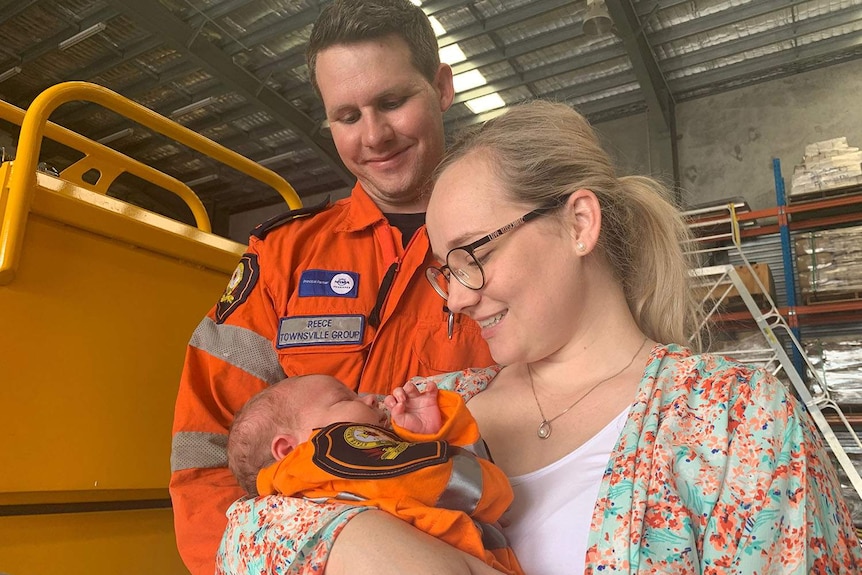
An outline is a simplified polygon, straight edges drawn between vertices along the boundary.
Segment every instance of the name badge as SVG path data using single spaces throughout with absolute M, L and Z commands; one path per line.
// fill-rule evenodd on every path
M 285 317 L 280 320 L 278 338 L 275 346 L 279 349 L 304 346 L 360 344 L 362 341 L 365 319 L 363 315 L 346 315 L 342 316 L 307 316 Z
M 299 297 L 341 297 L 358 298 L 359 273 L 344 271 L 316 270 L 303 270 L 299 283 Z

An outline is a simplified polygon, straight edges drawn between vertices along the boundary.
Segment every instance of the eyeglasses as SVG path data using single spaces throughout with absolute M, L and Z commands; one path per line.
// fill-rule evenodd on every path
M 535 209 L 507 225 L 467 245 L 453 248 L 446 254 L 446 264 L 440 267 L 432 266 L 426 268 L 425 274 L 426 278 L 435 290 L 444 300 L 448 300 L 450 276 L 454 276 L 463 286 L 473 290 L 480 290 L 485 285 L 485 274 L 482 266 L 474 251 L 478 248 L 534 219 L 551 212 L 559 206 L 555 204 Z

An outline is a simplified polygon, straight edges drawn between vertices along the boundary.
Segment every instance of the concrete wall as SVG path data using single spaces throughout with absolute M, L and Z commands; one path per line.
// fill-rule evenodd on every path
M 652 173 L 650 169 L 648 123 L 646 114 L 642 114 L 601 123 L 594 126 L 605 148 L 611 156 L 617 168 L 619 175 L 646 174 Z
M 859 105 L 859 95 L 862 91 L 862 59 L 844 63 L 691 101 L 679 103 L 676 112 L 681 184 L 684 202 L 691 205 L 738 196 L 744 197 L 753 210 L 775 206 L 772 160 L 775 156 L 781 160 L 782 172 L 788 192 L 794 165 L 800 163 L 807 144 L 846 135 L 849 146 L 862 147 L 862 110 Z M 645 114 L 596 125 L 617 159 L 621 173 L 632 173 L 648 166 L 647 125 Z

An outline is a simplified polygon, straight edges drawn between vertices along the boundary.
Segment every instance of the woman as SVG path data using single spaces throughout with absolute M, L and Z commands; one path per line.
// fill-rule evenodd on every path
M 459 143 L 440 168 L 426 220 L 433 251 L 446 265 L 428 274 L 452 311 L 469 315 L 481 325 L 495 361 L 507 366 L 469 403 L 496 462 L 508 473 L 516 494 L 508 535 L 526 573 L 599 572 L 613 571 L 694 573 L 711 572 L 855 572 L 860 566 L 860 551 L 833 471 L 811 422 L 780 382 L 763 372 L 715 356 L 695 355 L 676 344 L 685 344 L 698 322 L 681 246 L 686 230 L 677 212 L 663 197 L 665 190 L 647 178 L 617 178 L 587 121 L 565 105 L 536 102 L 512 110 Z
M 459 141 L 440 167 L 427 214 L 428 235 L 441 266 L 430 268 L 426 274 L 451 311 L 476 319 L 501 370 L 453 374 L 438 381 L 471 394 L 491 380 L 469 403 L 496 463 L 508 474 L 516 495 L 506 534 L 527 574 L 588 573 L 857 573 L 862 567 L 862 554 L 832 468 L 810 419 L 783 385 L 767 373 L 717 356 L 695 354 L 684 347 L 697 324 L 697 307 L 687 286 L 687 263 L 679 245 L 687 230 L 660 186 L 648 178 L 617 178 L 592 129 L 580 115 L 562 104 L 535 102 L 514 108 Z M 483 571 L 408 527 L 368 511 L 338 522 L 340 529 L 326 568 L 327 574 L 376 572 L 454 573 Z

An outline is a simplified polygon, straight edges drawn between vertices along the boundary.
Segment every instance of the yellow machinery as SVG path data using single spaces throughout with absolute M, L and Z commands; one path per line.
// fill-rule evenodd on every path
M 16 160 L 0 165 L 0 439 L 0 572 L 8 575 L 77 574 L 169 575 L 186 573 L 175 547 L 168 490 L 171 421 L 185 346 L 194 328 L 224 288 L 245 246 L 210 234 L 209 219 L 199 199 L 184 183 L 46 120 L 60 104 L 74 100 L 93 101 L 275 187 L 292 209 L 301 205 L 295 192 L 279 175 L 104 88 L 75 81 L 58 85 L 42 93 L 25 112 L 0 101 L 0 118 L 22 125 Z M 191 207 L 197 229 L 106 196 L 113 179 L 128 172 L 178 194 Z M 43 135 L 86 154 L 57 177 L 36 171 Z M 96 169 L 101 175 L 95 185 L 84 182 L 83 175 Z

